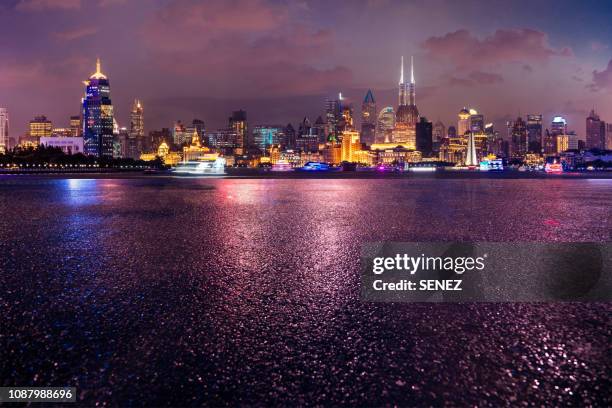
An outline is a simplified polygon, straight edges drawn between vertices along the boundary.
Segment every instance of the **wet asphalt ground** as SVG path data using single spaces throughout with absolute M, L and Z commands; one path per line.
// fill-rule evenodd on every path
M 359 257 L 362 243 L 380 241 L 479 241 L 610 242 L 612 180 L 441 180 L 409 179 L 292 180 L 164 179 L 64 179 L 6 176 L 0 178 L 0 386 L 76 386 L 80 406 L 273 406 L 320 405 L 347 406 L 522 406 L 611 406 L 612 400 L 611 304 L 605 303 L 508 304 L 385 304 L 360 301 Z

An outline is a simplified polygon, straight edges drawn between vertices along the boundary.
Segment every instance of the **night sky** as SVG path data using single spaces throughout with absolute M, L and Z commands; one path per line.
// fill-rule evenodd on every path
M 210 0 L 201 2 L 181 0 L 1 0 L 0 5 L 0 106 L 9 108 L 12 137 L 25 132 L 29 120 L 36 114 L 47 114 L 57 127 L 68 125 L 68 117 L 78 113 L 85 80 L 94 70 L 96 56 L 102 59 L 102 70 L 109 77 L 116 118 L 121 126 L 126 126 L 132 101 L 136 96 L 144 102 L 146 131 L 171 126 L 174 120 L 204 119 L 209 129 L 223 126 L 232 109 L 247 109 L 250 124 L 299 122 L 306 114 L 313 120 L 322 112 L 324 96 L 334 96 L 340 91 L 355 103 L 357 117 L 367 88 L 373 88 L 378 110 L 387 105 L 396 105 L 400 55 L 415 56 L 417 104 L 422 116 L 456 125 L 456 114 L 462 106 L 474 107 L 498 125 L 519 114 L 544 113 L 547 125 L 553 115 L 565 115 L 573 129 L 584 139 L 584 118 L 593 106 L 605 120 L 612 121 L 612 1 L 400 1 L 380 0 L 358 1 L 320 1 Z

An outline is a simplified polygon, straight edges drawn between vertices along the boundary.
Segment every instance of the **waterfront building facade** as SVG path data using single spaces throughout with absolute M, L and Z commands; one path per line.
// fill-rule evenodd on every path
M 114 121 L 113 106 L 110 97 L 110 87 L 108 79 L 101 71 L 99 58 L 96 63 L 96 72 L 90 76 L 88 80 L 84 82 L 86 86 L 86 91 L 82 101 L 83 133 L 84 150 L 85 154 L 100 157 L 111 158 L 113 154 L 113 127 Z

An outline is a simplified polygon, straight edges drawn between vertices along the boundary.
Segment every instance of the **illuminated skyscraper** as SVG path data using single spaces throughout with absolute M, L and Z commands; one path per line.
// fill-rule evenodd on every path
M 325 104 L 325 116 L 326 128 L 325 132 L 327 138 L 332 135 L 339 140 L 339 132 L 340 134 L 339 124 L 342 119 L 341 94 L 338 100 L 330 99 L 326 99 Z
M 526 123 L 520 116 L 513 122 L 508 122 L 508 128 L 510 135 L 512 151 L 512 157 L 523 157 L 527 152 L 527 132 Z
M 567 123 L 566 119 L 560 116 L 557 116 L 553 118 L 551 126 L 551 131 L 550 133 L 554 136 L 561 134 L 566 134 L 567 132 Z
M 300 124 L 297 133 L 296 144 L 295 148 L 304 152 L 317 152 L 319 144 L 319 138 L 316 132 L 316 129 L 313 128 L 310 121 L 306 116 Z
M 101 72 L 100 61 L 98 58 L 96 65 L 96 72 L 90 76 L 89 80 L 84 81 L 86 88 L 86 92 L 82 102 L 84 149 L 85 154 L 100 157 L 112 157 L 113 151 L 113 108 L 110 96 L 110 88 L 108 78 Z
M 393 107 L 389 106 L 382 109 L 379 113 L 377 119 L 376 139 L 377 143 L 391 142 L 392 131 L 395 126 L 395 113 Z
M 605 122 L 600 119 L 593 109 L 590 113 L 586 120 L 586 145 L 587 149 L 605 149 L 606 143 L 606 129 Z
M 284 129 L 285 137 L 285 141 L 284 146 L 290 149 L 294 149 L 296 146 L 296 133 L 295 129 L 290 122 L 286 125 Z
M 242 110 L 238 110 L 233 112 L 231 117 L 229 119 L 229 128 L 233 130 L 236 134 L 236 153 L 243 154 L 245 150 L 247 139 L 247 115 L 246 111 Z
M 361 141 L 367 145 L 375 144 L 376 122 L 376 106 L 374 98 L 371 90 L 368 90 L 366 95 L 362 104 L 361 127 Z
M 475 133 L 483 133 L 484 131 L 484 117 L 481 113 L 480 115 L 476 110 L 470 110 L 469 127 L 470 132 Z
M 528 148 L 528 152 L 533 153 L 540 153 L 542 149 L 542 129 L 543 131 L 542 122 L 542 114 L 528 114 L 527 117 L 527 130 Z
M 283 127 L 279 125 L 258 125 L 253 128 L 253 145 L 258 148 L 262 152 L 268 152 L 271 146 L 275 145 L 279 145 L 283 144 L 284 140 L 284 136 Z
M 132 109 L 130 115 L 130 136 L 137 138 L 144 138 L 144 110 L 142 105 L 140 101 L 136 99 L 133 104 Z
M 547 129 L 543 138 L 542 146 L 542 150 L 545 155 L 556 155 L 558 150 L 557 145 L 557 136 L 567 134 L 567 121 L 563 117 L 559 116 L 555 116 L 552 121 L 550 130 Z
M 342 133 L 341 152 L 341 160 L 349 162 L 356 162 L 355 152 L 360 150 L 360 143 L 359 132 L 348 130 Z
M 347 103 L 342 103 L 342 119 L 340 123 L 340 130 L 343 132 L 349 130 L 354 130 L 353 109 L 351 104 Z
M 205 145 L 207 140 L 206 135 L 205 122 L 199 119 L 193 119 L 192 124 L 192 128 L 196 130 L 200 138 L 200 143 Z
M 174 123 L 172 130 L 172 140 L 175 146 L 180 147 L 189 143 L 191 135 L 188 133 L 187 129 L 180 119 Z
M 470 111 L 466 108 L 464 106 L 464 108 L 460 110 L 458 116 L 459 116 L 459 120 L 457 122 L 457 136 L 462 136 L 466 134 L 470 129 Z
M 29 135 L 30 137 L 39 139 L 41 137 L 50 137 L 52 134 L 53 126 L 51 121 L 47 117 L 43 115 L 39 115 L 29 122 Z
M 312 130 L 318 137 L 319 143 L 324 143 L 327 141 L 326 128 L 326 124 L 322 116 L 319 115 L 316 120 L 313 126 L 312 125 Z
M 457 134 L 459 137 L 463 136 L 469 131 L 470 123 L 469 118 L 470 120 L 470 112 L 465 106 L 458 114 L 458 118 Z
M 78 114 L 74 116 L 70 116 L 70 130 L 71 136 L 75 137 L 79 137 L 82 136 L 82 127 L 81 118 Z
M 7 152 L 10 148 L 9 143 L 9 119 L 8 112 L 7 108 L 0 108 L 0 154 Z
M 404 73 L 403 56 L 401 62 L 401 69 L 399 85 L 399 105 L 396 114 L 395 128 L 393 132 L 393 142 L 405 143 L 412 146 L 416 147 L 416 127 L 419 117 L 419 113 L 416 105 L 415 92 L 414 66 L 412 57 L 411 59 L 411 76 L 409 85 L 404 83 Z
M 133 104 L 130 116 L 130 121 L 129 140 L 128 146 L 130 146 L 128 156 L 137 159 L 144 151 L 148 150 L 148 146 L 144 146 L 145 142 L 144 137 L 144 110 L 140 101 L 136 99 Z

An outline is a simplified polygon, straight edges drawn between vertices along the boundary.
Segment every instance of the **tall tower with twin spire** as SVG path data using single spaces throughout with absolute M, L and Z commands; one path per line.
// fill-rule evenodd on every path
M 398 106 L 402 106 L 407 105 L 407 101 L 406 96 L 407 87 L 404 81 L 404 58 L 402 55 L 401 60 L 400 76 L 399 85 Z
M 392 142 L 404 144 L 409 148 L 416 149 L 416 126 L 419 119 L 419 113 L 416 105 L 415 96 L 414 62 L 411 56 L 410 81 L 407 85 L 404 78 L 404 59 L 402 55 L 401 61 L 401 65 L 399 89 L 399 105 L 396 114 L 395 126 L 392 135 Z
M 399 87 L 399 105 L 396 114 L 396 123 L 404 124 L 415 127 L 419 117 L 419 113 L 416 106 L 415 93 L 414 64 L 413 57 L 411 57 L 410 78 L 410 82 L 405 84 L 404 73 L 404 59 L 402 55 L 401 60 L 401 67 Z
M 113 125 L 114 119 L 112 103 L 110 97 L 110 88 L 108 78 L 101 71 L 101 66 L 99 57 L 96 62 L 96 72 L 90 76 L 88 80 L 84 81 L 86 88 L 85 96 L 82 99 L 82 105 L 84 154 L 91 155 L 101 158 L 112 158 L 113 150 Z
M 412 106 L 416 106 L 415 95 L 415 89 L 414 68 L 414 63 L 413 56 L 411 56 L 411 80 L 409 86 L 409 104 Z

